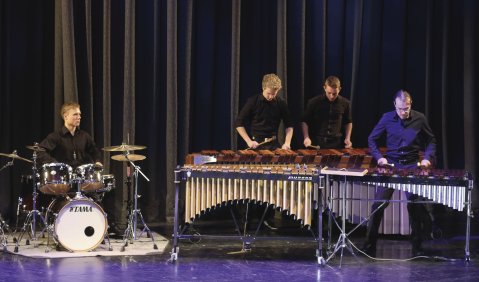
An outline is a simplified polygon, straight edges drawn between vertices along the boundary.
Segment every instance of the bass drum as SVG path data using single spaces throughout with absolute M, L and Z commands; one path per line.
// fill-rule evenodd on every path
M 47 220 L 54 225 L 54 236 L 55 240 L 68 250 L 75 252 L 89 251 L 95 249 L 104 239 L 108 227 L 106 215 L 102 208 L 91 199 L 85 197 L 73 198 L 75 199 L 65 198 L 57 198 L 51 202 L 47 211 Z

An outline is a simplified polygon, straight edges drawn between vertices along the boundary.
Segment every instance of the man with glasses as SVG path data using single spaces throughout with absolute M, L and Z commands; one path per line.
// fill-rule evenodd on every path
M 394 168 L 403 169 L 409 169 L 416 168 L 420 161 L 421 167 L 430 167 L 436 151 L 436 141 L 433 133 L 424 114 L 411 109 L 412 101 L 410 94 L 407 91 L 399 90 L 394 97 L 395 110 L 385 113 L 369 135 L 368 140 L 369 149 L 373 157 L 377 160 L 378 166 L 389 166 L 394 165 Z M 376 249 L 376 244 L 378 237 L 378 230 L 384 214 L 384 209 L 388 206 L 388 202 L 383 202 L 390 200 L 395 189 L 390 188 L 378 187 L 375 195 L 375 199 L 380 201 L 374 203 L 371 210 L 372 214 L 368 223 L 367 234 L 367 239 L 363 248 L 366 253 L 375 257 Z M 409 201 L 407 205 L 409 216 L 409 220 L 411 227 L 411 239 L 413 256 L 423 255 L 423 251 L 421 247 L 422 239 L 424 229 L 423 221 L 428 218 L 427 210 L 424 204 L 412 203 L 423 199 L 417 195 L 406 192 L 406 196 Z M 384 156 L 379 149 L 378 142 L 385 134 L 386 138 L 386 144 L 387 150 Z M 425 152 L 421 161 L 419 151 Z

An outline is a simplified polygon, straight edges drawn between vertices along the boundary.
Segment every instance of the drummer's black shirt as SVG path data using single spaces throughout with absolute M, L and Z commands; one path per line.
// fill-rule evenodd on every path
M 48 135 L 48 136 L 38 145 L 46 150 L 45 152 L 38 152 L 38 159 L 40 164 L 51 163 L 64 163 L 69 165 L 73 168 L 83 164 L 101 162 L 101 154 L 94 142 L 92 137 L 85 131 L 78 128 L 75 131 L 73 136 L 64 125 L 62 128 Z

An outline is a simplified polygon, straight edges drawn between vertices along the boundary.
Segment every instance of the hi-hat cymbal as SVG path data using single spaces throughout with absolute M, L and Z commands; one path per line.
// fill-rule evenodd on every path
M 33 150 L 38 152 L 43 151 L 45 151 L 45 149 L 37 145 L 32 145 L 34 146 L 26 146 L 27 149 Z
M 4 156 L 5 157 L 16 159 L 24 161 L 29 162 L 31 163 L 32 161 L 28 159 L 21 157 L 16 154 L 16 152 L 14 152 L 10 154 L 0 153 L 0 156 Z
M 124 155 L 121 154 L 117 155 L 111 156 L 112 159 L 118 161 L 138 161 L 146 159 L 146 156 L 135 154 L 128 154 L 127 157 Z
M 102 150 L 107 151 L 128 151 L 141 150 L 146 148 L 146 146 L 135 145 L 131 145 L 123 144 L 118 146 L 114 146 L 106 147 L 102 148 Z

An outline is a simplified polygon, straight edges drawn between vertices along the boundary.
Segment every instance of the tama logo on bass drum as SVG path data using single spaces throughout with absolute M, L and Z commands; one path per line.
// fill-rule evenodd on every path
M 69 212 L 93 212 L 93 210 L 92 206 L 72 206 L 71 208 L 70 206 Z

